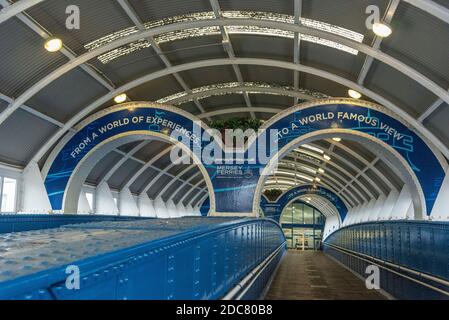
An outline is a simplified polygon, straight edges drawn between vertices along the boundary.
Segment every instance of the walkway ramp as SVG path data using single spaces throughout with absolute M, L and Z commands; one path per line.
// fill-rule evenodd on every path
M 346 269 L 319 251 L 303 251 L 289 250 L 286 254 L 277 272 L 265 298 L 269 300 L 320 300 L 324 299 L 329 300 L 372 300 L 387 299 L 376 290 L 368 290 L 362 280 Z

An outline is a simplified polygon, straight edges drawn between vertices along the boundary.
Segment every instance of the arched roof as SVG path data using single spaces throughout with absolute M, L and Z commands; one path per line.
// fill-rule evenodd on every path
M 446 0 L 374 0 L 369 4 L 378 6 L 383 17 L 393 28 L 392 36 L 382 39 L 377 37 L 365 26 L 367 2 L 349 0 L 291 1 L 253 0 L 113 0 L 77 1 L 81 16 L 80 30 L 68 30 L 65 26 L 67 2 L 55 0 L 0 0 L 0 57 L 0 162 L 6 166 L 23 168 L 31 161 L 37 161 L 41 167 L 55 144 L 79 122 L 91 114 L 113 104 L 112 97 L 124 90 L 132 101 L 149 100 L 173 104 L 196 115 L 205 121 L 234 116 L 249 116 L 267 119 L 277 112 L 299 102 L 317 98 L 346 96 L 348 87 L 363 93 L 363 98 L 379 103 L 405 119 L 438 148 L 445 156 L 449 158 L 449 92 L 449 5 Z M 171 166 L 166 155 L 160 153 L 169 146 L 157 141 L 140 141 L 119 148 L 108 154 L 92 171 L 87 182 L 95 185 L 106 180 L 113 190 L 129 186 L 134 193 L 147 192 L 152 197 L 158 196 L 197 203 L 208 196 L 204 182 L 196 166 Z M 320 182 L 341 193 L 351 207 L 401 187 L 401 179 L 394 174 L 389 166 L 362 146 L 345 141 L 338 142 L 322 140 L 310 144 L 332 156 Z M 285 158 L 278 175 L 285 181 L 300 179 L 320 167 L 312 155 L 299 159 L 296 155 L 317 152 L 309 148 L 300 147 Z M 51 54 L 43 49 L 44 40 L 55 35 L 64 41 L 64 49 Z M 292 170 L 289 164 L 295 159 L 303 167 Z

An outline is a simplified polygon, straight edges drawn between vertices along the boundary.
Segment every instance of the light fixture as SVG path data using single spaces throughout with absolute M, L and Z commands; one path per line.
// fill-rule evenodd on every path
M 336 142 L 340 142 L 342 139 L 339 137 L 335 137 L 331 139 Z
M 322 180 L 318 177 L 315 177 L 315 181 L 319 182 Z
M 325 154 L 324 153 L 323 158 L 328 161 L 331 160 L 331 157 Z
M 392 32 L 392 30 L 390 26 L 384 22 L 376 22 L 378 23 L 374 23 L 372 29 L 375 34 L 380 37 L 384 38 L 389 36 Z
M 321 168 L 318 168 L 318 172 L 322 174 L 326 171 L 325 170 Z
M 58 38 L 51 38 L 47 40 L 44 45 L 45 49 L 50 52 L 55 52 L 59 51 L 62 47 L 62 40 Z
M 358 92 L 352 89 L 350 89 L 348 90 L 348 94 L 351 98 L 355 99 L 359 99 L 362 95 Z
M 323 153 L 325 152 L 319 148 L 313 146 L 308 144 L 304 144 L 300 146 L 303 147 L 313 151 L 315 151 L 322 154 Z
M 117 95 L 114 99 L 115 103 L 119 104 L 124 102 L 127 100 L 127 96 L 126 93 L 124 93 Z

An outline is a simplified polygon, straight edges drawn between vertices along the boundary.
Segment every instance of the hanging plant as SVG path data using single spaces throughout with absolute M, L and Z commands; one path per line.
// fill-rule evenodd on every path
M 266 196 L 268 200 L 273 201 L 274 201 L 282 194 L 282 190 L 278 189 L 268 189 L 264 191 L 264 195 Z
M 224 120 L 213 120 L 209 123 L 209 127 L 219 130 L 232 129 L 243 129 L 241 130 L 245 131 L 248 129 L 252 129 L 256 131 L 259 129 L 263 122 L 263 121 L 259 119 L 247 118 L 240 118 L 234 117 Z
M 220 131 L 222 138 L 223 142 L 225 142 L 225 130 L 228 129 L 237 130 L 235 129 L 240 129 L 244 132 L 248 129 L 253 129 L 256 133 L 263 123 L 263 121 L 259 119 L 247 118 L 242 118 L 234 117 L 229 119 L 221 120 L 213 120 L 209 123 L 209 127 Z M 234 137 L 233 145 L 235 142 L 237 137 Z M 247 139 L 245 136 L 245 142 Z

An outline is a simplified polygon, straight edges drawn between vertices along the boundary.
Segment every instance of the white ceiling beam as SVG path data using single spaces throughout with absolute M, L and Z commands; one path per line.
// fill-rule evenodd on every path
M 293 62 L 296 64 L 300 64 L 300 46 L 301 44 L 300 35 L 297 31 L 294 34 L 294 43 Z M 302 0 L 294 0 L 294 22 L 297 26 L 301 24 L 302 8 Z M 296 69 L 294 72 L 294 86 L 295 90 L 298 90 L 300 86 L 299 83 L 299 73 Z M 294 97 L 294 104 L 297 104 L 299 101 L 298 97 Z
M 145 165 L 148 163 L 133 156 L 130 156 L 129 159 L 139 163 L 143 165 Z M 178 180 L 182 182 L 186 182 L 184 180 L 177 177 L 167 172 L 166 171 L 165 175 L 170 177 L 176 180 Z M 158 172 L 159 172 L 163 171 L 157 167 L 153 165 L 150 165 L 146 168 L 150 168 Z M 119 154 L 120 154 L 125 157 L 126 153 L 116 149 L 112 151 Z M 186 183 L 190 186 L 194 187 L 192 184 L 188 183 Z
M 449 23 L 449 10 L 448 8 L 436 3 L 436 2 L 429 0 L 402 0 L 416 7 L 441 20 L 446 23 Z
M 52 37 L 52 34 L 46 30 L 33 19 L 25 13 L 20 13 L 15 16 L 37 34 L 45 40 L 46 40 Z M 110 91 L 114 90 L 115 87 L 110 80 L 101 75 L 92 67 L 85 64 L 79 66 L 89 75 L 104 87 Z M 63 45 L 63 48 L 59 51 L 70 60 L 68 61 L 72 61 L 78 57 L 65 45 Z M 4 5 L 8 1 L 4 0 L 0 0 L 0 4 Z
M 296 90 L 290 87 L 285 87 L 278 85 L 273 84 L 272 86 L 254 85 L 248 85 L 248 83 L 243 83 L 243 85 L 236 86 L 232 87 L 228 87 L 210 88 L 206 90 L 202 90 L 195 93 L 193 88 L 193 92 L 170 100 L 165 100 L 170 97 L 164 97 L 157 100 L 157 102 L 164 100 L 163 104 L 164 103 L 170 104 L 177 105 L 184 103 L 189 102 L 194 99 L 202 99 L 213 96 L 227 94 L 240 93 L 243 91 L 248 91 L 252 94 L 262 94 L 277 95 L 294 97 L 305 100 L 312 100 L 318 98 L 306 93 Z M 176 97 L 176 94 L 172 95 Z M 319 93 L 324 96 L 326 95 Z
M 177 179 L 173 179 L 167 183 L 161 190 L 157 191 L 156 196 L 159 195 L 162 197 L 163 197 L 164 193 L 170 188 Z M 176 177 L 181 177 L 189 171 L 193 169 L 196 165 L 194 164 L 192 164 L 188 166 L 180 172 L 176 174 Z M 172 196 L 174 193 L 173 191 Z M 182 185 L 184 185 L 183 183 Z
M 357 82 L 360 84 L 363 84 L 368 73 L 371 67 L 374 60 L 372 56 L 366 56 L 364 63 L 360 71 Z M 389 24 L 390 24 L 400 2 L 400 0 L 390 0 L 386 12 L 384 16 L 383 21 Z M 373 40 L 372 47 L 375 49 L 379 49 L 382 42 L 383 38 L 376 36 L 375 36 Z
M 28 9 L 44 1 L 45 0 L 21 0 L 11 4 L 6 1 L 0 3 L 3 7 L 3 8 L 0 12 L 0 24 L 15 16 Z
M 110 169 L 108 171 L 103 177 L 97 185 L 101 185 L 103 182 L 107 182 L 122 165 L 128 160 L 137 152 L 145 146 L 151 142 L 152 141 L 144 140 L 138 144 L 123 156 L 120 160 L 116 162 L 114 166 Z
M 131 20 L 142 33 L 147 30 L 138 15 L 135 11 L 133 7 L 129 4 L 128 0 L 117 0 L 119 4 Z M 168 59 L 154 39 L 150 34 L 149 36 L 145 37 L 159 57 L 167 68 L 172 66 L 171 62 Z M 173 75 L 177 81 L 186 92 L 190 93 L 191 91 L 187 85 L 184 80 L 178 73 L 174 73 Z M 204 108 L 199 101 L 195 98 L 194 102 L 197 107 L 201 112 L 205 112 Z
M 288 24 L 271 21 L 255 21 L 255 19 L 228 19 L 220 20 L 215 19 L 211 20 L 207 20 L 183 22 L 142 31 L 120 39 L 86 53 L 67 64 L 59 68 L 39 81 L 16 99 L 16 101 L 0 114 L 0 124 L 20 106 L 47 85 L 67 72 L 89 60 L 101 54 L 131 42 L 150 36 L 166 32 L 193 27 L 209 26 L 214 24 L 225 25 L 246 25 L 284 29 L 294 32 L 300 32 L 340 43 L 346 45 L 371 56 L 389 65 L 412 78 L 445 101 L 449 103 L 449 93 L 429 79 L 398 60 L 388 55 L 363 44 L 347 39 L 343 37 L 307 27 Z M 421 123 L 416 120 L 403 111 L 399 114 L 407 119 L 406 115 L 414 120 L 410 122 L 418 128 L 423 127 Z M 440 142 L 437 146 L 449 154 L 447 148 L 441 148 L 444 145 Z M 296 70 L 302 71 L 300 67 L 307 68 L 299 65 Z M 386 99 L 378 95 L 376 95 L 384 101 Z M 229 63 L 232 65 L 237 63 Z
M 50 149 L 69 128 L 77 123 L 86 116 L 113 97 L 116 92 L 124 92 L 149 81 L 162 77 L 172 73 L 189 70 L 193 70 L 197 68 L 216 66 L 238 64 L 242 64 L 268 66 L 299 71 L 312 74 L 341 84 L 347 87 L 351 87 L 377 102 L 404 119 L 406 121 L 432 143 L 447 157 L 449 157 L 449 151 L 446 145 L 445 145 L 426 128 L 406 112 L 395 105 L 387 99 L 356 83 L 340 76 L 326 71 L 307 66 L 300 65 L 296 65 L 290 62 L 281 61 L 269 59 L 249 58 L 238 58 L 234 59 L 212 59 L 192 62 L 171 67 L 148 74 L 123 85 L 114 92 L 104 95 L 83 109 L 65 124 L 65 126 L 51 137 L 39 150 L 33 158 L 33 160 L 39 161 L 42 156 Z
M 230 37 L 226 30 L 225 26 L 220 26 L 220 31 L 222 36 L 222 40 L 224 48 L 227 53 L 229 58 L 234 60 L 235 54 Z M 223 19 L 220 6 L 218 0 L 209 0 L 210 4 L 212 8 L 216 19 L 219 20 Z M 238 65 L 234 65 L 232 66 L 238 82 L 243 85 L 244 81 L 242 76 L 241 71 Z M 252 108 L 252 104 L 248 92 L 244 91 L 243 96 L 246 104 L 248 108 Z M 251 116 L 254 120 L 255 114 L 250 111 Z
M 168 197 L 167 201 L 174 199 L 178 194 L 180 192 L 188 185 L 192 185 L 188 183 L 202 173 L 199 170 L 198 171 L 185 180 L 184 181 L 179 187 L 176 191 L 172 192 L 170 196 Z M 205 181 L 202 179 L 199 182 Z M 161 191 L 161 196 L 163 196 L 162 192 Z

